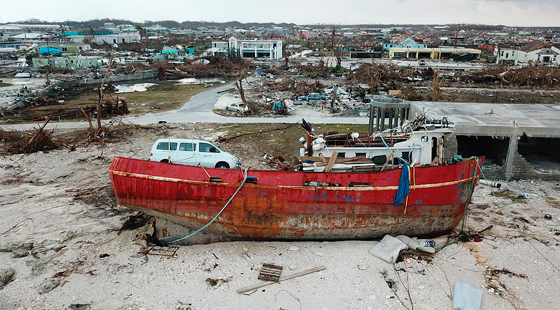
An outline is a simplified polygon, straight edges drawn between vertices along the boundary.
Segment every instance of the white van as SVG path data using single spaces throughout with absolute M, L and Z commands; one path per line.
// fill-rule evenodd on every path
M 241 164 L 238 158 L 229 153 L 223 151 L 209 142 L 197 140 L 183 139 L 177 139 L 171 138 L 169 139 L 158 139 L 153 145 L 150 156 L 150 161 L 155 161 L 178 164 L 196 166 L 200 165 L 209 168 L 240 168 Z

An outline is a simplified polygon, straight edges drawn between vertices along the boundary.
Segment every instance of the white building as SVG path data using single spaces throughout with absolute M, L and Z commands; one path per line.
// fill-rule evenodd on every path
M 88 34 L 82 35 L 72 35 L 66 36 L 66 39 L 70 40 L 70 42 L 75 43 L 83 43 L 85 39 L 89 39 L 92 43 L 101 44 L 119 44 L 135 42 L 140 42 L 140 34 L 137 32 L 121 32 L 119 33 L 92 35 Z
M 274 59 L 282 59 L 282 40 L 238 40 L 232 37 L 227 41 L 212 41 L 212 48 L 206 51 L 208 54 L 217 55 L 226 55 L 232 53 L 238 55 L 243 58 L 254 59 L 254 58 L 275 60 Z
M 496 63 L 508 63 L 516 65 L 526 65 L 530 63 L 556 65 L 560 65 L 560 49 L 554 46 L 538 45 L 531 49 L 500 48 L 497 54 Z

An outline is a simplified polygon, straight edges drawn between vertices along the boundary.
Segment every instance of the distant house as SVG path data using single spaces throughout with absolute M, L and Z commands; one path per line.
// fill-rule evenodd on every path
M 136 42 L 140 41 L 140 33 L 136 31 L 118 32 L 115 27 L 115 30 L 104 28 L 106 29 L 102 29 L 93 31 L 88 30 L 76 31 L 69 31 L 61 32 L 60 34 L 70 41 L 74 43 L 83 43 L 85 39 L 97 44 L 116 44 Z
M 83 51 L 87 51 L 91 50 L 91 46 L 88 44 L 80 44 L 64 43 L 50 42 L 48 46 L 48 47 L 56 49 L 66 53 L 79 53 Z M 41 44 L 41 48 L 45 47 L 46 49 L 47 45 L 46 42 Z
M 270 59 L 270 60 L 282 58 L 282 40 L 238 40 L 232 37 L 227 41 L 212 41 L 212 47 L 206 51 L 206 54 L 210 54 L 214 56 L 221 55 L 223 56 L 228 55 L 237 55 L 243 58 L 253 58 Z
M 515 48 L 503 47 L 498 50 L 496 59 L 496 63 L 502 64 L 525 65 L 532 63 L 548 64 L 549 65 L 560 65 L 560 48 L 556 46 L 539 42 L 536 42 L 525 45 L 520 48 Z
M 78 56 L 74 57 L 55 57 L 49 58 L 37 57 L 32 59 L 33 67 L 44 67 L 50 65 L 55 68 L 69 68 L 74 69 L 81 68 L 83 69 L 91 67 L 98 67 L 103 64 L 102 57 L 96 56 Z
M 405 39 L 398 44 L 390 43 L 392 42 L 387 42 L 383 43 L 383 49 L 384 51 L 388 51 L 392 48 L 416 48 L 414 49 L 422 48 L 426 48 L 426 44 L 419 44 L 415 41 L 409 37 Z

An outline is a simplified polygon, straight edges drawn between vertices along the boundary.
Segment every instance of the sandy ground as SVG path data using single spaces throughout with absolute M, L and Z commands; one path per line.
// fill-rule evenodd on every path
M 234 242 L 180 247 L 173 257 L 141 254 L 146 249 L 145 228 L 118 232 L 126 218 L 134 213 L 115 204 L 107 170 L 114 155 L 147 158 L 152 143 L 160 133 L 156 130 L 136 131 L 126 142 L 108 143 L 102 148 L 94 145 L 71 152 L 64 150 L 0 157 L 0 269 L 14 268 L 15 279 L 0 289 L 0 309 L 66 309 L 77 304 L 86 305 L 82 309 L 406 309 L 452 309 L 451 293 L 456 282 L 465 282 L 483 291 L 482 309 L 559 309 L 556 293 L 560 284 L 560 272 L 548 262 L 560 267 L 560 185 L 556 182 L 509 182 L 499 189 L 478 185 L 465 224 L 473 233 L 492 225 L 491 229 L 483 232 L 481 242 L 455 242 L 431 256 L 408 254 L 402 262 L 392 265 L 368 254 L 375 241 L 307 242 Z M 261 263 L 271 263 L 284 266 L 285 275 L 324 265 L 326 270 L 263 288 L 247 294 L 238 294 L 235 290 L 256 283 Z M 184 125 L 171 130 L 171 135 L 212 140 L 220 134 L 209 130 L 197 130 L 192 126 Z M 242 158 L 250 166 L 259 167 L 259 159 Z M 437 245 L 444 244 L 447 235 L 436 239 Z M 529 199 L 515 199 L 526 192 Z M 545 219 L 545 214 L 551 214 L 552 220 Z

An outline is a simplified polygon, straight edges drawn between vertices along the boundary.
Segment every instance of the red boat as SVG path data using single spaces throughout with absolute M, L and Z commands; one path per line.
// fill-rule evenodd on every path
M 397 235 L 436 235 L 451 231 L 461 220 L 478 179 L 483 158 L 469 159 L 455 164 L 410 168 L 409 196 L 405 202 L 395 206 L 395 196 L 399 186 L 402 169 L 371 173 L 271 171 L 248 171 L 245 184 L 245 170 L 207 169 L 201 167 L 178 165 L 119 157 L 115 157 L 110 167 L 110 176 L 118 204 L 177 223 L 192 229 L 198 229 L 210 222 L 231 199 L 229 204 L 205 232 L 231 239 L 249 240 L 302 239 L 326 240 L 379 238 L 386 234 Z

